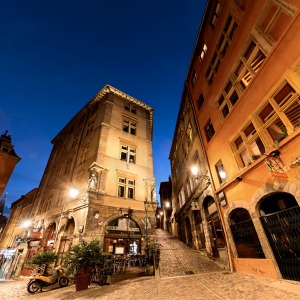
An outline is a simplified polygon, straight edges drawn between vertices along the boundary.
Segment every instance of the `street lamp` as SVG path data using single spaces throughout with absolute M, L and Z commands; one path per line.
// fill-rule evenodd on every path
M 166 204 L 167 209 L 168 208 L 170 207 L 170 203 L 168 201 Z
M 78 190 L 74 189 L 71 189 L 69 193 L 71 197 L 76 198 L 76 197 L 78 194 L 79 193 Z
M 194 165 L 191 169 L 192 173 L 194 174 L 196 179 L 198 180 L 199 179 L 203 179 L 203 178 L 207 180 L 207 182 L 210 182 L 210 177 L 206 175 L 202 175 L 202 174 L 197 175 L 198 171 L 198 168 L 195 166 Z M 226 178 L 226 175 L 224 171 L 225 176 Z
M 163 215 L 163 212 L 160 212 L 161 215 Z
M 22 227 L 28 228 L 31 224 L 31 221 L 27 220 L 28 221 L 24 221 L 24 224 L 23 222 Z

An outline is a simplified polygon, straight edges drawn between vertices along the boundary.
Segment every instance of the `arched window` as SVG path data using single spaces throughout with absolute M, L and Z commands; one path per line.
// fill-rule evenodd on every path
M 252 220 L 247 210 L 243 208 L 238 208 L 233 211 L 230 218 L 231 229 L 235 243 L 239 258 L 265 258 L 265 257 Z

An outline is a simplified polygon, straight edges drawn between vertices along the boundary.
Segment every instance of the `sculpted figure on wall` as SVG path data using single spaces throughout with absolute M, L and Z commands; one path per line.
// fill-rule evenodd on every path
M 155 187 L 152 191 L 152 202 L 155 202 L 156 200 L 157 195 Z
M 92 174 L 89 180 L 88 181 L 88 189 L 91 190 L 96 190 L 97 184 L 97 178 L 95 174 Z

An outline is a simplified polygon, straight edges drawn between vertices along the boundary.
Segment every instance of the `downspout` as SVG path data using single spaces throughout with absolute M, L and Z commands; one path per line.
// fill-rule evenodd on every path
M 83 135 L 86 125 L 89 115 L 89 110 L 87 106 L 86 105 L 87 111 L 87 112 L 85 120 L 78 145 L 77 148 L 74 161 L 69 183 L 69 187 L 71 185 L 75 168 L 76 167 L 76 163 L 78 154 L 82 139 Z M 57 240 L 61 222 L 62 218 L 66 203 L 68 196 L 69 195 L 66 195 L 63 206 L 60 216 L 60 218 L 58 226 L 56 232 L 56 236 L 54 242 L 54 244 Z
M 233 272 L 233 265 L 231 253 L 228 240 L 228 237 L 224 221 L 219 202 L 217 200 L 215 193 L 216 188 L 215 187 L 213 179 L 212 181 L 212 176 L 211 171 L 206 152 L 204 149 L 204 145 L 201 134 L 199 125 L 198 120 L 196 116 L 194 107 L 187 81 L 185 81 L 185 84 L 187 88 L 188 94 L 189 92 L 189 97 L 191 104 L 198 131 L 199 139 L 200 139 L 200 143 L 202 147 L 205 159 L 208 169 L 209 174 L 213 188 L 214 194 L 213 196 L 220 216 L 221 221 L 224 231 L 226 241 L 226 245 L 228 250 L 229 261 L 230 265 L 230 271 Z

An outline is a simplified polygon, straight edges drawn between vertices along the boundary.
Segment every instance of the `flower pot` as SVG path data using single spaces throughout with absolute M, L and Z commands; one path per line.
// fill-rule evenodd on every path
M 75 283 L 76 287 L 76 291 L 79 291 L 87 289 L 89 284 L 91 273 L 85 273 L 87 274 L 74 275 Z

